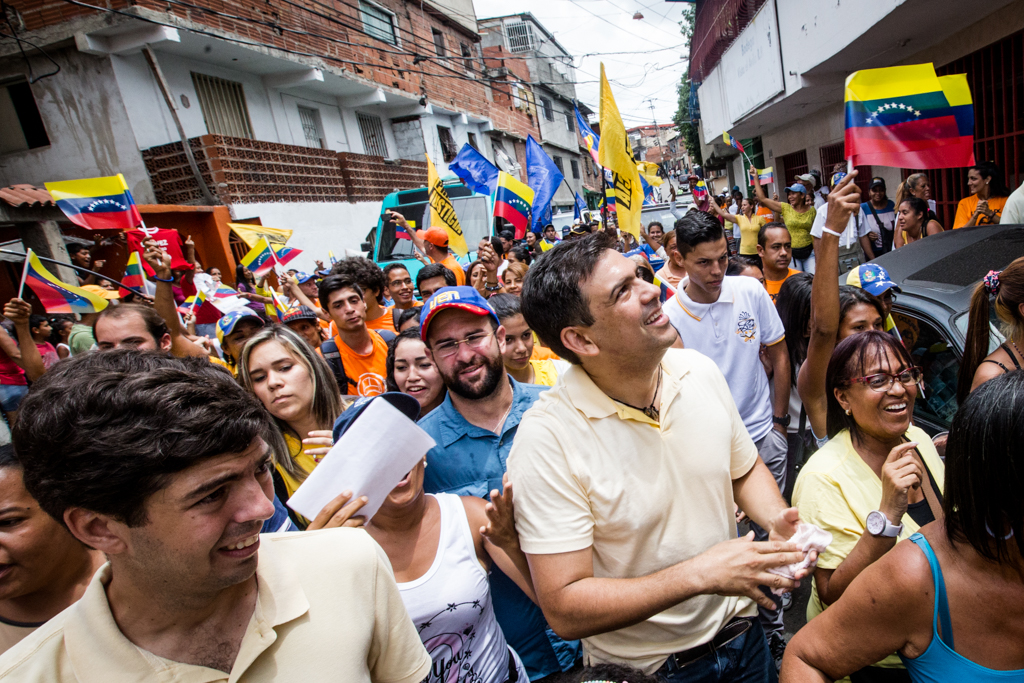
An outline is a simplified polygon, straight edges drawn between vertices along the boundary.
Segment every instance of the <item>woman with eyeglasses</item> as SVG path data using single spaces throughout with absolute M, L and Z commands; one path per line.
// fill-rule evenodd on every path
M 813 576 L 812 595 L 806 612 L 809 620 L 837 600 L 860 573 L 888 552 L 901 539 L 905 539 L 930 522 L 941 519 L 944 466 L 927 434 L 910 423 L 922 376 L 904 346 L 891 335 L 878 331 L 868 331 L 845 338 L 835 347 L 826 371 L 828 443 L 809 458 L 797 479 L 792 499 L 803 520 L 831 532 L 834 540 L 820 556 Z M 899 660 L 895 654 L 850 676 L 853 682 L 907 679 Z

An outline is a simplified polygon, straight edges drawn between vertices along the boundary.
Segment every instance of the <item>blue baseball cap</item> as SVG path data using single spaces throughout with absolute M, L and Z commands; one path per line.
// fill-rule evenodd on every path
M 251 320 L 258 323 L 261 328 L 266 325 L 265 321 L 251 309 L 241 309 L 232 311 L 223 316 L 217 321 L 216 334 L 219 343 L 223 346 L 225 337 L 231 334 L 238 323 L 243 320 Z
M 302 271 L 298 271 L 293 274 L 299 284 L 303 284 L 316 277 L 316 274 L 308 274 Z
M 784 189 L 788 192 L 793 192 L 806 193 L 807 191 L 806 187 L 800 183 L 794 183 L 794 184 Z
M 332 437 L 336 443 L 374 399 L 382 399 L 390 403 L 413 421 L 418 420 L 420 413 L 420 404 L 416 399 L 407 394 L 399 392 L 388 392 L 372 397 L 361 397 L 351 404 L 336 420 L 333 427 Z
M 465 286 L 444 287 L 436 291 L 423 305 L 420 316 L 420 331 L 421 339 L 425 342 L 427 338 L 427 331 L 430 322 L 436 314 L 445 309 L 458 309 L 467 311 L 480 316 L 490 315 L 497 325 L 501 325 L 497 315 L 487 302 L 473 287 Z
M 902 291 L 891 279 L 889 273 L 882 266 L 872 263 L 861 265 L 850 271 L 847 280 L 848 285 L 860 288 L 874 296 L 879 296 L 890 289 L 898 293 Z

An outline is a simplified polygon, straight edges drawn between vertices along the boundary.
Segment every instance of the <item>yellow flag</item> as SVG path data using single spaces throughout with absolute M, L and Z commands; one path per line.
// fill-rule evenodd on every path
M 654 187 L 658 187 L 662 185 L 664 181 L 658 174 L 658 165 L 652 162 L 642 161 L 637 163 L 638 172 L 648 184 Z
M 468 248 L 457 216 L 451 201 L 445 190 L 434 165 L 428 155 L 426 156 L 428 167 L 428 200 L 430 207 L 430 222 L 427 228 L 443 226 L 447 230 L 449 238 L 449 246 L 457 255 L 464 256 L 468 254 Z
M 637 166 L 626 131 L 605 74 L 604 66 L 602 62 L 600 76 L 600 119 L 601 141 L 599 148 L 599 164 L 612 173 L 612 187 L 615 197 L 615 208 L 619 228 L 631 234 L 639 241 L 643 197 L 643 191 Z

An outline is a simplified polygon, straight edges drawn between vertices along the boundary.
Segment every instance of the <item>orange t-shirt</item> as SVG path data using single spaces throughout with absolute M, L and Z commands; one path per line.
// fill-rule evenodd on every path
M 763 205 L 759 205 L 755 215 L 760 216 L 765 218 L 766 222 L 771 222 L 775 220 L 773 212 Z
M 765 280 L 765 287 L 773 303 L 775 302 L 782 285 L 788 278 L 800 273 L 800 271 L 790 268 L 786 277 L 779 281 Z
M 387 330 L 397 334 L 394 324 L 394 317 L 393 312 L 394 306 L 386 307 L 384 314 L 374 320 L 367 320 L 366 324 L 369 329 L 380 330 Z
M 959 202 L 954 221 L 953 229 L 958 229 L 964 227 L 970 220 L 979 203 L 978 195 L 970 195 Z M 1003 209 L 1009 197 L 991 197 L 987 200 L 988 208 L 993 211 L 1000 218 Z M 981 213 L 978 218 L 976 225 L 987 225 L 992 224 L 988 217 Z
M 530 360 L 560 360 L 560 357 L 549 348 L 541 344 L 541 343 L 534 332 L 534 345 Z
M 338 348 L 346 376 L 356 384 L 356 396 L 376 396 L 386 392 L 386 360 L 388 349 L 387 344 L 379 334 L 371 330 L 369 332 L 373 345 L 372 351 L 364 355 L 358 354 L 344 343 L 339 335 L 333 338 Z M 352 390 L 352 383 L 346 388 L 341 388 L 343 396 Z
M 464 286 L 466 283 L 466 275 L 461 265 L 453 254 L 449 253 L 447 257 L 440 262 L 443 265 L 454 273 L 458 286 Z

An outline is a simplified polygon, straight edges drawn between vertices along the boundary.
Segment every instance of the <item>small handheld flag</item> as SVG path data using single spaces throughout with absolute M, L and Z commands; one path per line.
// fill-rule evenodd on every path
M 733 147 L 740 151 L 741 153 L 745 153 L 744 147 L 742 145 L 737 139 L 732 137 L 729 133 L 723 131 L 723 141 L 724 143 Z
M 26 256 L 21 285 L 19 289 L 18 298 L 22 296 L 25 284 L 29 286 L 39 299 L 47 313 L 76 313 L 85 314 L 99 312 L 107 307 L 108 301 L 102 297 L 76 286 L 67 284 L 59 280 L 46 269 L 33 251 L 29 249 Z
M 275 264 L 275 253 L 265 237 L 261 237 L 253 248 L 242 258 L 241 263 L 259 279 L 270 273 Z
M 132 293 L 141 294 L 146 294 L 147 283 L 139 252 L 133 251 L 129 256 L 122 282 L 127 288 L 121 287 L 118 294 L 122 297 Z
M 189 307 L 189 314 L 193 313 L 198 306 L 201 306 L 206 299 L 206 292 L 198 289 L 197 294 L 186 298 L 185 302 Z
M 525 234 L 530 222 L 530 209 L 534 196 L 534 191 L 528 186 L 507 173 L 500 171 L 494 201 L 494 216 L 505 218 L 514 225 L 516 235 Z
M 268 294 L 272 300 L 272 304 L 265 304 L 265 309 L 267 316 L 277 323 L 283 323 L 285 314 L 290 310 L 287 305 L 282 302 L 275 291 L 269 289 Z
M 768 167 L 764 169 L 751 168 L 751 178 L 753 178 L 756 173 L 758 184 L 762 185 L 766 185 L 774 182 L 773 167 Z
M 931 63 L 856 71 L 847 78 L 845 91 L 846 155 L 854 165 L 873 165 L 928 169 L 974 166 L 974 116 L 970 91 L 964 74 L 939 77 Z
M 333 265 L 337 263 L 337 259 L 334 255 L 332 250 L 329 250 L 328 254 L 330 262 Z
M 227 285 L 219 284 L 216 289 L 212 293 L 212 298 L 217 299 L 225 298 L 237 296 L 237 292 Z
M 587 121 L 580 113 L 578 107 L 574 107 L 575 116 L 576 118 L 580 136 L 583 140 L 595 164 L 600 165 L 599 158 L 599 152 L 600 138 L 593 130 Z
M 283 266 L 304 252 L 300 249 L 284 246 L 282 246 L 276 250 L 276 254 L 277 264 Z
M 120 173 L 114 176 L 67 181 L 43 183 L 47 190 L 60 208 L 71 222 L 81 227 L 92 230 L 118 230 L 129 231 L 142 224 L 143 220 L 135 204 L 124 178 Z
M 692 195 L 695 202 L 708 198 L 708 192 L 707 187 L 703 179 L 699 179 L 692 189 Z

